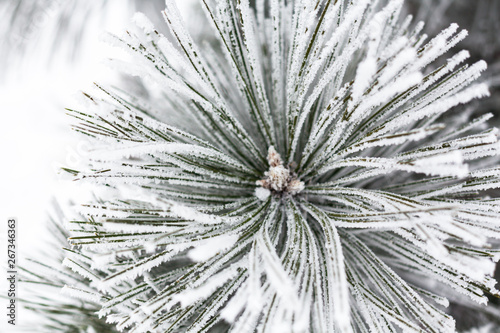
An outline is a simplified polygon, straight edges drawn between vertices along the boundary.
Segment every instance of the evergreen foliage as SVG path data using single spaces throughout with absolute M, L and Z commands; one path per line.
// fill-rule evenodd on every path
M 500 187 L 498 130 L 487 126 L 491 113 L 474 118 L 461 105 L 489 95 L 487 85 L 475 82 L 487 67 L 483 61 L 467 65 L 468 51 L 461 51 L 444 62 L 439 58 L 467 36 L 454 23 L 431 40 L 421 33 L 423 23 L 412 24 L 411 17 L 400 18 L 403 1 L 257 0 L 253 8 L 247 0 L 201 0 L 214 34 L 210 43 L 194 43 L 173 1 L 167 1 L 163 14 L 170 34 L 160 34 L 142 13 L 134 19 L 143 32 L 108 35 L 108 41 L 129 51 L 131 61 L 110 60 L 111 66 L 142 79 L 147 97 L 97 85 L 96 94 L 86 94 L 86 110 L 68 110 L 78 120 L 75 129 L 96 140 L 88 170 L 68 170 L 80 181 L 89 181 L 107 189 L 104 196 L 81 207 L 82 218 L 71 222 L 70 245 L 63 263 L 72 272 L 63 291 L 98 307 L 98 316 L 126 332 L 255 332 L 455 332 L 455 320 L 445 311 L 450 301 L 495 315 L 497 310 L 484 308 L 490 295 L 498 295 L 492 275 L 500 252 L 494 245 L 500 237 L 500 200 L 486 191 Z

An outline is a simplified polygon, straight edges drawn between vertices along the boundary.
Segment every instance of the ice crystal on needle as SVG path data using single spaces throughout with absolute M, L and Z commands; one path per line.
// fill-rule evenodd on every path
M 139 96 L 99 86 L 85 112 L 71 111 L 82 122 L 74 128 L 97 139 L 89 170 L 70 170 L 80 178 L 117 191 L 81 208 L 86 218 L 73 222 L 72 250 L 65 263 L 78 274 L 92 278 L 81 293 L 99 302 L 100 314 L 120 330 L 135 332 L 205 332 L 219 330 L 237 332 L 454 332 L 454 320 L 447 312 L 448 298 L 469 307 L 487 302 L 487 296 L 497 293 L 492 273 L 500 254 L 491 239 L 500 239 L 500 201 L 485 192 L 500 186 L 498 130 L 486 126 L 488 114 L 472 120 L 460 105 L 489 94 L 486 85 L 474 82 L 487 67 L 483 61 L 467 65 L 468 51 L 461 51 L 446 61 L 438 58 L 467 36 L 455 23 L 430 40 L 420 33 L 423 25 L 399 16 L 403 1 L 257 0 L 253 7 L 248 0 L 201 0 L 213 30 L 213 41 L 199 44 L 193 40 L 172 1 L 167 1 L 163 15 L 171 34 L 165 36 L 156 31 L 144 15 L 136 14 L 135 21 L 144 32 L 108 37 L 109 41 L 130 51 L 132 62 L 110 61 L 113 66 L 141 78 L 148 96 Z M 70 286 L 75 296 L 80 286 Z

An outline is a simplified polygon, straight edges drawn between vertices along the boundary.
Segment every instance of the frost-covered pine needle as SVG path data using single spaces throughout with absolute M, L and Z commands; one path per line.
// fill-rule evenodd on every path
M 129 51 L 133 61 L 125 63 L 113 60 L 110 64 L 125 72 L 142 78 L 149 95 L 139 96 L 99 86 L 85 111 L 69 110 L 80 121 L 75 129 L 97 139 L 89 170 L 70 170 L 78 179 L 111 188 L 107 196 L 81 207 L 86 219 L 73 222 L 71 244 L 92 266 L 79 265 L 78 256 L 71 256 L 64 264 L 87 279 L 89 291 L 66 288 L 84 300 L 101 298 L 99 315 L 127 332 L 206 332 L 217 329 L 238 332 L 455 332 L 455 321 L 447 312 L 448 297 L 459 303 L 487 304 L 487 295 L 497 294 L 492 274 L 500 253 L 489 242 L 500 237 L 500 199 L 488 196 L 488 191 L 500 187 L 498 130 L 485 125 L 491 114 L 471 120 L 460 105 L 489 95 L 487 85 L 474 82 L 487 67 L 483 61 L 467 65 L 468 51 L 462 51 L 446 60 L 439 58 L 468 35 L 453 24 L 432 39 L 420 33 L 424 23 L 412 23 L 411 18 L 399 18 L 403 1 L 257 0 L 253 7 L 248 0 L 201 0 L 212 27 L 213 40 L 200 45 L 193 40 L 173 1 L 167 1 L 163 15 L 171 34 L 162 36 L 142 13 L 134 19 L 143 32 L 107 37 L 110 42 Z

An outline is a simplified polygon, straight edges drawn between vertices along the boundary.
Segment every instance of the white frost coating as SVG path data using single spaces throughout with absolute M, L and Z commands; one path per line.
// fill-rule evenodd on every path
M 447 67 L 452 68 L 452 69 L 456 67 L 459 64 L 470 57 L 470 55 L 469 51 L 466 50 L 462 50 L 452 57 L 447 60 Z
M 99 269 L 104 268 L 116 260 L 116 253 L 108 253 L 106 254 L 94 254 L 92 258 L 93 262 L 91 269 Z
M 255 190 L 255 195 L 259 200 L 263 201 L 267 200 L 267 198 L 271 195 L 271 191 L 268 189 L 261 187 L 257 187 Z
M 388 67 L 384 69 L 383 73 L 378 80 L 382 86 L 387 83 L 393 78 L 405 67 L 410 64 L 415 60 L 416 56 L 416 51 L 411 48 L 402 51 L 393 59 Z
M 372 79 L 376 72 L 378 66 L 377 62 L 378 54 L 378 49 L 381 43 L 382 33 L 389 15 L 393 14 L 396 8 L 400 6 L 401 1 L 391 1 L 383 10 L 375 14 L 374 16 L 367 26 L 368 32 L 368 49 L 366 57 L 358 66 L 352 92 L 353 101 L 356 103 L 364 92 L 372 82 Z
M 500 177 L 500 168 L 492 168 L 488 169 L 478 170 L 471 171 L 470 175 L 475 178 L 488 177 Z
M 173 215 L 186 219 L 195 221 L 202 224 L 215 224 L 226 223 L 230 224 L 238 222 L 241 219 L 238 217 L 232 217 L 222 216 L 214 214 L 207 214 L 199 211 L 193 208 L 186 206 L 177 204 L 173 204 L 170 210 Z
M 89 326 L 87 329 L 86 333 L 99 333 L 97 332 L 96 332 L 94 328 Z
M 107 222 L 102 225 L 108 230 L 115 232 L 119 232 L 121 231 L 129 233 L 168 233 L 177 230 L 177 228 L 172 226 L 152 225 L 140 223 L 131 224 L 129 223 L 117 223 Z
M 438 57 L 447 51 L 452 47 L 462 40 L 467 36 L 467 31 L 463 30 L 456 36 L 450 40 L 447 40 L 454 35 L 458 29 L 458 24 L 452 23 L 449 28 L 442 31 L 439 35 L 434 38 L 424 47 L 425 51 L 420 59 L 413 64 L 414 68 L 420 69 L 424 67 L 433 61 Z
M 254 27 L 255 23 L 249 0 L 244 0 L 239 3 L 239 8 L 241 12 L 241 18 L 244 40 L 247 51 L 248 59 L 251 71 L 251 75 L 256 87 L 256 94 L 258 97 L 259 102 L 258 115 L 258 126 L 262 129 L 266 126 L 270 131 L 269 135 L 264 135 L 267 144 L 271 144 L 274 136 L 274 127 L 271 121 L 269 105 L 267 94 L 265 94 L 262 73 L 258 65 L 259 54 L 258 53 L 258 42 Z
M 136 12 L 133 17 L 133 21 L 138 27 L 142 28 L 145 32 L 146 33 L 152 33 L 154 30 L 154 26 L 152 22 L 141 12 Z
M 257 240 L 257 250 L 262 259 L 264 270 L 265 271 L 270 283 L 276 291 L 286 306 L 292 308 L 295 304 L 299 304 L 300 302 L 297 298 L 297 290 L 293 282 L 280 263 L 280 259 L 274 251 L 274 249 L 270 249 L 261 235 Z
M 436 176 L 453 176 L 462 177 L 468 174 L 468 166 L 458 161 L 463 161 L 463 158 L 461 154 L 457 152 L 452 152 L 441 158 L 437 155 L 436 158 L 428 157 L 421 160 L 409 161 L 399 160 L 384 158 L 349 158 L 336 162 L 331 163 L 318 170 L 318 173 L 322 174 L 334 169 L 351 166 L 359 166 L 369 168 L 378 168 L 384 170 L 388 173 L 396 170 L 421 173 Z
M 261 290 L 262 262 L 259 257 L 256 247 L 252 246 L 248 256 L 249 257 L 248 264 L 248 278 L 247 282 L 248 288 L 248 298 L 246 302 L 246 311 L 260 311 L 263 305 L 263 291 Z
M 98 279 L 99 278 L 92 273 L 94 272 L 91 272 L 72 260 L 68 258 L 65 258 L 62 263 L 62 265 L 67 267 L 73 270 L 73 271 L 90 280 L 93 281 Z
M 98 294 L 88 291 L 72 287 L 66 285 L 61 289 L 61 293 L 67 295 L 95 303 L 101 303 L 102 299 L 102 297 Z
M 477 84 L 447 98 L 443 98 L 435 102 L 420 109 L 412 110 L 412 112 L 405 112 L 398 115 L 389 121 L 387 123 L 384 127 L 383 133 L 389 132 L 427 117 L 442 113 L 457 105 L 467 103 L 474 99 L 485 97 L 489 95 L 488 87 L 484 84 Z
M 353 98 L 357 101 L 368 86 L 371 82 L 371 80 L 376 71 L 377 67 L 376 60 L 371 57 L 369 57 L 362 63 L 359 66 L 356 73 L 355 83 L 353 86 Z
M 175 303 L 180 302 L 182 307 L 186 307 L 192 304 L 201 299 L 209 297 L 218 288 L 237 275 L 238 271 L 238 266 L 233 264 L 230 268 L 212 276 L 209 280 L 202 285 L 198 287 L 193 289 L 189 289 L 174 296 L 172 302 Z
M 252 172 L 248 168 L 235 159 L 215 150 L 211 148 L 207 148 L 191 144 L 175 143 L 149 143 L 145 144 L 140 144 L 119 146 L 113 152 L 104 150 L 91 152 L 97 158 L 107 158 L 105 159 L 125 157 L 127 158 L 131 157 L 157 153 L 182 154 L 189 156 L 193 156 L 210 159 L 216 161 L 221 162 L 229 166 L 233 166 L 238 169 L 243 171 Z
M 249 299 L 247 284 L 244 284 L 238 291 L 230 300 L 221 312 L 221 317 L 225 320 L 230 323 L 234 323 L 235 320 L 239 313 L 245 308 L 248 297 Z
M 188 244 L 177 244 L 169 246 L 169 250 L 158 253 L 150 257 L 140 260 L 126 268 L 125 268 L 103 280 L 97 282 L 98 289 L 104 291 L 108 288 L 116 285 L 123 281 L 132 280 L 156 267 L 169 260 L 181 251 L 191 246 Z
M 432 175 L 454 175 L 460 177 L 465 177 L 468 173 L 468 166 L 462 162 L 464 162 L 463 155 L 458 151 L 454 151 L 437 155 L 419 159 L 414 162 L 414 165 L 422 168 L 422 170 L 426 169 L 431 170 L 428 172 Z
M 216 254 L 229 248 L 233 246 L 237 241 L 239 237 L 238 235 L 229 235 L 223 236 L 216 237 L 203 241 L 196 245 L 194 249 L 190 250 L 188 253 L 189 258 L 196 262 L 202 262 L 207 260 Z
M 373 94 L 368 98 L 364 99 L 353 113 L 352 118 L 353 121 L 357 121 L 359 116 L 360 117 L 372 108 L 380 105 L 387 102 L 389 99 L 411 87 L 415 86 L 421 82 L 423 77 L 421 73 L 417 72 L 409 74 L 405 76 L 400 77 L 392 82 L 388 86 L 383 88 L 379 90 Z
M 344 257 L 340 238 L 333 222 L 323 213 L 310 204 L 307 208 L 307 210 L 315 220 L 319 222 L 325 233 L 325 244 L 327 256 L 327 268 L 329 283 L 334 290 L 330 295 L 324 296 L 329 298 L 331 315 L 336 322 L 339 328 L 344 332 L 351 332 L 351 318 L 350 309 L 349 292 L 344 264 Z
M 369 136 L 361 142 L 355 145 L 353 145 L 345 149 L 345 151 L 339 153 L 338 156 L 342 156 L 364 150 L 370 148 L 380 146 L 396 145 L 401 144 L 405 142 L 412 141 L 418 141 L 430 135 L 434 134 L 444 127 L 437 125 L 438 126 L 427 128 L 421 128 L 407 132 L 400 132 L 384 136 L 373 138 Z

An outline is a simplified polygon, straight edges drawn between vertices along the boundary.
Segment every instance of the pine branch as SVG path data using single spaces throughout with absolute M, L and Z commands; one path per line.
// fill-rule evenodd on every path
M 86 94 L 89 103 L 84 111 L 69 110 L 76 120 L 74 129 L 96 139 L 87 169 L 70 171 L 79 181 L 107 187 L 109 196 L 79 207 L 83 219 L 72 222 L 70 242 L 77 255 L 69 254 L 63 263 L 87 283 L 68 285 L 67 292 L 100 307 L 98 314 L 124 332 L 212 332 L 218 329 L 235 332 L 455 332 L 455 320 L 445 311 L 450 300 L 468 307 L 487 303 L 488 295 L 498 295 L 492 273 L 499 257 L 500 219 L 499 199 L 486 192 L 500 187 L 498 161 L 498 130 L 484 128 L 490 114 L 468 122 L 469 112 L 460 105 L 488 96 L 488 86 L 475 82 L 486 68 L 486 63 L 464 64 L 470 54 L 462 50 L 438 68 L 434 62 L 468 35 L 454 24 L 427 42 L 420 23 L 411 27 L 411 18 L 399 19 L 403 1 L 301 1 L 259 0 L 253 8 L 248 1 L 205 0 L 201 3 L 213 28 L 213 43 L 196 44 L 171 0 L 163 13 L 169 33 L 161 34 L 143 14 L 136 14 L 135 21 L 142 31 L 107 38 L 110 42 L 130 52 L 131 63 L 110 62 L 124 72 L 139 77 L 150 91 L 162 91 L 160 101 L 97 85 L 96 94 Z

